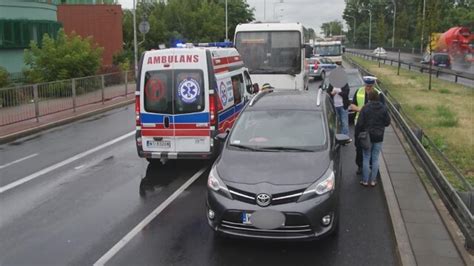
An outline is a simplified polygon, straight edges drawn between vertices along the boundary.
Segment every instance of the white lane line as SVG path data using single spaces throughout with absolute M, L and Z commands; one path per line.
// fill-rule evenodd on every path
M 106 263 L 115 255 L 145 227 L 166 208 L 170 204 L 187 188 L 197 179 L 198 179 L 207 168 L 208 167 L 204 167 L 197 172 L 189 179 L 177 190 L 169 197 L 155 209 L 144 219 L 138 224 L 118 242 L 98 260 L 92 265 L 96 266 L 103 265 Z
M 38 155 L 38 153 L 34 153 L 36 154 L 32 154 L 28 156 L 18 159 L 14 161 L 0 166 L 0 169 L 2 169 L 12 165 L 20 162 L 34 157 Z
M 48 173 L 54 170 L 71 163 L 98 151 L 114 144 L 122 140 L 135 134 L 135 130 L 126 134 L 107 142 L 96 147 L 76 155 L 65 160 L 43 169 L 30 175 L 20 179 L 7 185 L 0 187 L 0 194 L 1 194 L 7 191 L 25 183 L 38 177 Z

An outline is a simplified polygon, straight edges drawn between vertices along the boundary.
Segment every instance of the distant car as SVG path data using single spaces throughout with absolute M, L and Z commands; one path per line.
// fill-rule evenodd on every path
M 358 88 L 366 86 L 365 85 L 358 69 L 345 69 L 345 71 L 347 75 L 348 82 L 350 89 L 349 96 L 349 100 L 352 102 L 354 95 Z M 325 79 L 322 84 L 321 87 L 323 90 L 327 90 L 329 88 L 330 82 L 329 84 L 329 79 Z M 349 123 L 353 123 L 355 116 L 355 112 L 351 111 L 349 106 Z
M 207 195 L 207 219 L 210 226 L 216 233 L 234 237 L 273 240 L 308 240 L 317 239 L 337 232 L 339 220 L 339 197 L 342 178 L 340 152 L 342 147 L 350 138 L 345 135 L 336 134 L 336 114 L 328 94 L 321 91 L 262 91 L 254 97 L 242 112 L 229 133 L 222 133 L 217 136 L 223 146 L 222 151 L 209 173 Z
M 376 48 L 373 52 L 374 55 L 378 57 L 386 57 L 387 55 L 387 53 L 385 49 L 381 47 L 377 47 L 379 48 Z
M 430 64 L 433 66 L 440 67 L 451 68 L 451 59 L 448 53 L 432 53 L 431 56 L 427 52 L 424 56 L 420 63 L 429 65 Z
M 327 58 L 317 58 L 313 57 L 308 59 L 309 69 L 309 76 L 315 78 L 320 78 L 321 80 L 325 80 L 326 74 L 337 67 L 337 64 L 332 61 L 331 59 Z

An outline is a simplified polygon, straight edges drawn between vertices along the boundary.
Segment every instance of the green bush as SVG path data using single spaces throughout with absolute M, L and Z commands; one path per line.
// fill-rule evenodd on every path
M 94 44 L 91 37 L 83 38 L 73 32 L 70 36 L 66 35 L 63 29 L 61 28 L 56 39 L 54 39 L 45 34 L 42 41 L 42 48 L 32 41 L 30 49 L 25 50 L 25 63 L 30 68 L 28 77 L 35 82 L 43 82 L 68 79 L 79 77 L 91 76 L 97 73 L 100 66 L 103 49 Z
M 9 78 L 9 74 L 6 69 L 0 66 L 0 88 L 7 87 L 10 83 Z

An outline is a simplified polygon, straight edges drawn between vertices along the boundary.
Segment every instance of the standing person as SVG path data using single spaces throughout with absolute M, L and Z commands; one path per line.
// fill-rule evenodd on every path
M 350 90 L 348 82 L 347 75 L 342 68 L 338 67 L 332 71 L 329 75 L 329 85 L 327 91 L 331 97 L 335 108 L 338 119 L 341 124 L 341 134 L 349 135 L 348 110 L 350 103 L 349 98 L 349 94 Z M 351 138 L 349 142 L 353 140 Z
M 360 112 L 362 108 L 368 101 L 368 93 L 374 90 L 380 93 L 379 100 L 380 102 L 385 105 L 385 100 L 383 96 L 378 89 L 374 88 L 375 83 L 378 78 L 371 76 L 364 76 L 363 79 L 365 86 L 357 89 L 354 95 L 352 103 L 350 107 L 352 111 L 356 112 L 356 116 L 355 119 L 354 124 L 357 124 L 358 117 Z M 356 163 L 358 167 L 357 174 L 362 174 L 362 149 L 357 141 L 359 132 L 356 126 L 354 134 L 356 150 Z
M 349 135 L 348 112 L 348 108 L 350 104 L 349 97 L 349 86 L 347 83 L 341 88 L 334 87 L 331 85 L 328 87 L 328 92 L 333 100 L 333 102 L 336 112 L 338 119 L 341 123 L 341 134 Z M 353 140 L 351 138 L 349 142 Z
M 360 182 L 363 186 L 368 186 L 370 180 L 370 184 L 373 188 L 376 184 L 376 179 L 379 168 L 379 157 L 382 147 L 385 127 L 390 125 L 391 120 L 385 105 L 380 102 L 379 93 L 375 90 L 373 90 L 368 93 L 368 98 L 369 102 L 363 107 L 356 125 L 356 129 L 360 132 L 365 131 L 369 133 L 371 145 L 368 149 L 363 149 L 363 163 L 362 178 Z M 369 177 L 369 174 L 370 162 L 372 162 L 372 169 Z

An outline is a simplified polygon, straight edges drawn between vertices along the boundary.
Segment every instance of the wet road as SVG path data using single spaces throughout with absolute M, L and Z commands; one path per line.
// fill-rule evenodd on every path
M 451 70 L 459 72 L 467 73 L 473 75 L 474 73 L 474 64 L 464 64 L 457 62 L 452 62 Z M 422 56 L 418 54 L 400 53 L 400 57 L 401 61 L 408 63 L 414 63 L 419 64 L 422 59 Z M 464 78 L 458 78 L 458 83 L 470 87 L 474 87 L 474 81 Z M 444 80 L 454 82 L 455 78 L 454 75 L 439 74 L 439 77 Z M 398 61 L 398 52 L 393 52 L 387 51 L 387 54 L 386 58 L 396 60 Z M 347 49 L 349 50 L 368 54 L 372 55 L 373 50 L 353 49 Z M 402 68 L 408 69 L 408 66 L 402 64 Z M 433 77 L 436 74 L 433 70 Z M 424 70 L 425 74 L 429 70 Z M 389 60 L 386 64 L 390 64 Z M 418 67 L 415 71 L 419 71 Z M 427 69 L 430 66 L 426 65 Z M 393 65 L 396 66 L 395 62 Z
M 134 128 L 132 105 L 64 126 L 12 143 L 0 146 L 0 265 L 92 265 L 109 251 L 137 225 L 144 224 L 144 228 L 131 235 L 121 249 L 105 261 L 107 265 L 337 265 L 396 265 L 393 236 L 382 188 L 378 186 L 373 189 L 360 187 L 355 173 L 354 146 L 343 147 L 344 177 L 341 193 L 341 219 L 339 236 L 309 243 L 277 243 L 216 238 L 207 224 L 205 213 L 205 199 L 207 175 L 211 162 L 185 161 L 164 165 L 152 165 L 137 156 L 133 136 L 129 134 Z M 143 224 L 143 220 L 162 206 L 168 206 L 148 223 Z M 318 86 L 317 82 L 312 84 L 312 89 Z M 179 189 L 188 184 L 187 189 Z

